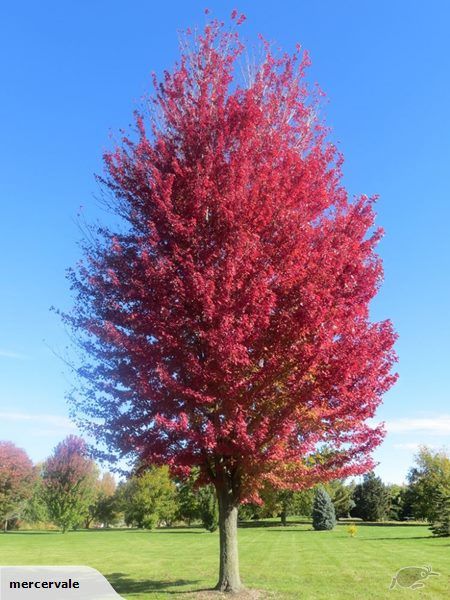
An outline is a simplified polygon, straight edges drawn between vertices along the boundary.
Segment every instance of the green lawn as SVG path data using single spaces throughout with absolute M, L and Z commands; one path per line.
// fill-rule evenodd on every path
M 337 599 L 354 600 L 397 598 L 441 599 L 450 597 L 450 538 L 431 538 L 427 526 L 409 524 L 396 526 L 368 524 L 358 526 L 358 536 L 350 539 L 343 524 L 331 532 L 312 532 L 309 525 L 239 528 L 241 574 L 246 587 L 272 591 L 272 598 L 287 599 L 324 600 Z M 63 535 L 56 532 L 14 532 L 0 535 L 0 565 L 25 564 L 78 564 L 94 567 L 106 576 L 121 596 L 131 600 L 186 599 L 186 591 L 199 591 L 214 586 L 218 561 L 218 533 L 211 534 L 200 529 L 169 529 L 149 532 L 134 530 L 76 531 Z M 442 576 L 429 578 L 421 590 L 388 590 L 392 577 L 399 568 L 413 566 L 430 565 Z

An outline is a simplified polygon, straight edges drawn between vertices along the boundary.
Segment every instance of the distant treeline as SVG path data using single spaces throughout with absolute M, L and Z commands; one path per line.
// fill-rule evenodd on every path
M 198 472 L 194 469 L 188 479 L 178 480 L 171 477 L 167 466 L 137 469 L 125 480 L 117 482 L 112 473 L 103 473 L 89 456 L 85 442 L 79 437 L 69 436 L 56 447 L 53 453 L 44 463 L 34 465 L 24 451 L 10 442 L 0 442 L 0 521 L 4 530 L 21 528 L 59 528 L 64 532 L 70 529 L 96 527 L 119 527 L 128 526 L 149 529 L 177 524 L 200 525 L 211 532 L 218 528 L 218 514 L 215 490 L 209 485 L 198 486 Z M 429 521 L 436 535 L 446 535 L 450 498 L 450 458 L 444 450 L 434 451 L 424 446 L 420 448 L 410 471 L 405 485 L 386 484 L 372 472 L 365 475 L 360 483 L 337 480 L 302 491 L 280 490 L 266 484 L 262 490 L 258 502 L 242 504 L 239 510 L 240 522 L 278 518 L 284 526 L 292 516 L 311 518 L 315 494 L 319 488 L 330 496 L 337 519 L 358 518 L 364 521 L 403 521 L 411 519 Z

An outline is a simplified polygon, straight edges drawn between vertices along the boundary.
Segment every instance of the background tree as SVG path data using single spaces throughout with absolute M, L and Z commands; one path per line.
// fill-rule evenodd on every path
M 57 445 L 52 456 L 45 461 L 42 474 L 43 484 L 43 494 L 50 518 L 59 526 L 64 534 L 70 528 L 80 524 L 85 519 L 93 499 L 98 471 L 93 460 L 89 458 L 85 442 L 77 436 L 70 435 Z
M 122 486 L 121 493 L 123 511 L 126 524 L 142 528 L 152 529 L 162 523 L 168 524 L 173 520 L 177 512 L 176 495 L 176 487 L 170 478 L 167 466 L 151 467 L 146 471 L 132 477 Z
M 362 483 L 356 485 L 353 498 L 355 505 L 351 514 L 366 521 L 379 521 L 387 518 L 389 512 L 390 502 L 389 492 L 379 476 L 378 478 L 372 471 L 364 476 Z
M 91 501 L 88 507 L 88 512 L 84 521 L 85 527 L 89 528 L 92 522 L 99 522 L 104 523 L 105 521 L 110 522 L 114 517 L 113 513 L 116 512 L 115 499 L 116 483 L 114 478 L 111 473 L 104 473 L 102 476 L 97 478 L 93 487 Z M 108 511 L 111 511 L 109 515 L 110 518 L 108 520 Z
M 285 524 L 287 515 L 290 511 L 293 494 L 293 490 L 283 490 L 274 486 L 268 481 L 260 491 L 259 494 L 261 500 L 261 504 L 254 504 L 248 505 L 253 507 L 253 518 L 257 519 L 270 518 L 277 516 L 280 517 L 282 524 Z
M 213 486 L 209 485 L 207 486 L 203 486 L 198 492 L 199 514 L 204 528 L 211 532 L 217 531 L 219 522 L 217 499 Z
M 107 527 L 118 522 L 120 512 L 116 495 L 117 485 L 113 475 L 110 473 L 104 473 L 98 483 L 96 501 L 94 507 L 94 519 L 106 527 Z
M 444 494 L 450 494 L 450 458 L 445 450 L 433 450 L 423 445 L 419 450 L 415 458 L 416 465 L 410 471 L 408 475 L 408 480 L 413 514 L 415 518 L 432 521 L 434 520 L 436 506 L 432 500 L 437 489 Z
M 399 519 L 403 521 L 406 520 L 410 520 L 414 518 L 413 514 L 413 510 L 414 494 L 409 485 L 402 486 L 398 500 L 400 506 L 399 515 Z
M 314 530 L 332 530 L 336 524 L 336 518 L 333 504 L 329 495 L 323 487 L 319 487 L 316 489 L 312 512 L 312 522 Z
M 395 484 L 385 485 L 389 496 L 389 505 L 387 517 L 391 520 L 402 520 L 405 509 L 405 503 L 404 505 L 405 495 L 405 486 Z
M 8 520 L 19 516 L 21 510 L 24 502 L 31 494 L 35 477 L 35 472 L 31 461 L 25 451 L 19 448 L 9 441 L 0 441 L 0 522 L 3 526 L 4 532 L 8 527 Z
M 312 509 L 314 500 L 315 492 L 315 488 L 310 488 L 294 493 L 292 508 L 292 512 L 293 514 L 305 517 L 310 518 L 312 514 Z
M 280 516 L 281 524 L 286 525 L 288 515 L 296 515 L 310 518 L 314 496 L 314 489 L 310 488 L 300 491 L 286 490 L 277 488 L 268 483 L 266 483 L 260 493 L 261 503 L 250 503 L 242 504 L 239 508 L 239 519 L 244 521 L 247 520 L 256 520 Z
M 34 525 L 46 523 L 50 520 L 44 496 L 44 486 L 42 476 L 42 470 L 43 466 L 42 463 L 35 465 L 35 478 L 30 495 L 26 501 L 22 514 L 24 521 Z
M 294 490 L 279 490 L 278 496 L 280 504 L 280 517 L 282 525 L 285 526 L 287 525 L 287 519 L 288 515 L 292 513 L 294 498 Z
M 177 489 L 177 519 L 184 521 L 189 527 L 193 521 L 200 520 L 200 514 L 198 492 L 196 485 L 198 477 L 198 470 L 193 469 L 189 476 L 189 477 L 176 481 Z
M 324 486 L 332 501 L 337 518 L 346 518 L 350 516 L 350 512 L 354 508 L 355 504 L 353 497 L 355 486 L 351 484 L 346 485 L 343 480 L 335 480 L 325 485 Z
M 258 520 L 263 517 L 261 515 L 261 505 L 253 503 L 244 503 L 240 504 L 238 512 L 238 520 L 242 521 Z
M 373 198 L 350 200 L 341 182 L 341 156 L 325 139 L 326 129 L 318 117 L 318 94 L 308 91 L 305 79 L 308 55 L 275 57 L 266 43 L 263 60 L 244 82 L 238 81 L 236 63 L 243 50 L 236 31 L 226 32 L 214 21 L 191 43 L 186 39 L 180 63 L 157 84 L 152 106 L 157 114 L 136 114 L 136 137 L 125 137 L 121 146 L 105 155 L 104 200 L 123 221 L 121 227 L 94 229 L 85 246 L 86 261 L 70 275 L 75 296 L 75 309 L 64 319 L 78 335 L 87 360 L 78 370 L 86 385 L 72 401 L 96 439 L 106 445 L 103 456 L 133 456 L 145 464 L 169 464 L 174 474 L 187 475 L 193 466 L 200 468 L 202 482 L 214 485 L 219 502 L 220 566 L 218 590 L 237 591 L 241 586 L 238 566 L 237 513 L 240 502 L 255 499 L 266 481 L 283 488 L 304 489 L 319 482 L 365 472 L 372 467 L 370 451 L 381 442 L 383 431 L 366 424 L 395 378 L 391 374 L 395 336 L 390 322 L 371 323 L 368 307 L 382 280 L 382 265 L 374 250 L 382 232 L 374 227 Z M 315 460 L 318 447 L 328 447 L 326 458 Z
M 198 469 L 193 469 L 189 477 L 180 483 L 178 487 L 177 500 L 178 507 L 177 514 L 180 518 L 189 524 L 195 520 L 200 520 L 204 528 L 213 533 L 218 527 L 218 511 L 217 500 L 214 488 L 210 485 L 199 487 L 198 482 L 199 473 Z
M 260 494 L 262 501 L 262 505 L 258 507 L 256 514 L 259 518 L 279 516 L 283 526 L 287 525 L 287 516 L 292 515 L 311 516 L 312 507 L 314 496 L 314 489 L 307 489 L 300 491 L 278 489 L 270 484 L 266 484 Z
M 434 511 L 430 528 L 434 535 L 440 537 L 446 537 L 450 536 L 450 494 L 445 493 L 440 489 L 438 488 L 433 495 L 432 502 L 434 507 Z

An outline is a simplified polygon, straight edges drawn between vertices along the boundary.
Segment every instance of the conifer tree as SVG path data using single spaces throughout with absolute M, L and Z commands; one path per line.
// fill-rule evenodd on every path
M 372 471 L 363 477 L 363 482 L 357 485 L 355 489 L 354 496 L 355 507 L 352 511 L 352 516 L 360 517 L 365 521 L 379 521 L 385 519 L 388 515 L 390 503 L 390 495 L 388 490 L 380 478 L 376 476 Z
M 333 529 L 336 523 L 336 520 L 334 507 L 330 497 L 326 491 L 320 486 L 316 491 L 313 507 L 312 515 L 313 521 L 313 526 L 315 530 L 329 530 Z
M 433 535 L 440 537 L 450 537 L 450 496 L 440 489 L 436 489 L 434 500 L 435 507 L 434 516 L 429 529 L 433 532 Z

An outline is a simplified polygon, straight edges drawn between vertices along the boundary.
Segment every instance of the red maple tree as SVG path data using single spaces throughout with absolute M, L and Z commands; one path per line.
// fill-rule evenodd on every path
M 258 490 L 267 479 L 277 486 L 301 489 L 325 480 L 364 473 L 373 466 L 369 453 L 382 440 L 382 429 L 366 425 L 395 378 L 391 373 L 395 336 L 390 322 L 371 323 L 368 307 L 382 280 L 382 265 L 374 250 L 382 232 L 374 227 L 373 199 L 363 196 L 351 202 L 341 182 L 341 156 L 326 139 L 327 131 L 316 114 L 320 92 L 311 93 L 305 83 L 306 53 L 275 57 L 266 43 L 264 60 L 239 84 L 234 70 L 244 51 L 236 29 L 230 33 L 214 20 L 192 44 L 183 46 L 181 61 L 157 83 L 150 114 L 136 113 L 136 134 L 105 155 L 106 174 L 102 181 L 111 205 L 126 225 L 121 229 L 98 228 L 91 243 L 86 243 L 86 260 L 70 275 L 76 295 L 75 308 L 65 319 L 78 333 L 89 358 L 80 370 L 87 387 L 74 404 L 96 438 L 105 442 L 111 453 L 137 457 L 141 464 L 168 464 L 176 474 L 187 475 L 193 466 L 200 467 L 203 482 L 211 482 L 217 490 L 220 514 L 220 590 L 240 589 L 236 534 L 237 507 L 242 501 L 258 499 Z

